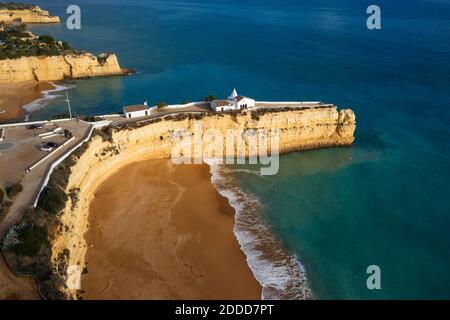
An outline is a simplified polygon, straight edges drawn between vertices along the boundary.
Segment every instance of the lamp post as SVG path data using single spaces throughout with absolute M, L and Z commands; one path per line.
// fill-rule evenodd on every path
M 71 109 L 69 96 L 67 90 L 66 92 L 66 101 L 68 106 L 69 114 L 70 119 L 72 119 L 72 114 Z

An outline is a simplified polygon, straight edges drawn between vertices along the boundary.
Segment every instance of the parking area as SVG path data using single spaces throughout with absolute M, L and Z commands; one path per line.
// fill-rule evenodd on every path
M 0 143 L 0 187 L 4 187 L 18 182 L 21 180 L 27 169 L 50 153 L 55 153 L 49 158 L 55 159 L 72 145 L 72 143 L 56 151 L 50 151 L 63 144 L 70 139 L 70 135 L 75 136 L 74 143 L 82 138 L 90 126 L 86 123 L 81 121 L 71 120 L 72 121 L 57 122 L 45 124 L 36 127 L 32 129 L 28 126 L 4 128 L 4 139 Z M 41 150 L 41 147 L 50 144 L 54 148 L 49 148 L 48 151 Z M 45 161 L 41 166 L 47 166 Z

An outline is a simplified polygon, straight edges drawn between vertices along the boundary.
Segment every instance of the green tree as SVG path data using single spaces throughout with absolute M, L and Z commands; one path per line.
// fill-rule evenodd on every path
M 211 94 L 209 95 L 205 98 L 205 102 L 212 102 L 210 101 L 216 100 L 216 96 Z
M 157 104 L 157 108 L 160 109 L 167 107 L 167 103 L 163 101 L 162 101 Z
M 6 188 L 6 192 L 9 198 L 11 199 L 18 195 L 23 189 L 22 185 L 19 183 L 18 183 L 11 185 Z
M 40 37 L 39 35 L 39 40 L 43 42 L 48 44 L 52 44 L 54 41 L 53 37 L 52 37 L 49 35 L 41 35 Z
M 65 50 L 69 50 L 70 48 L 69 44 L 68 43 L 64 41 L 65 42 L 61 42 L 63 43 L 61 44 L 63 49 Z

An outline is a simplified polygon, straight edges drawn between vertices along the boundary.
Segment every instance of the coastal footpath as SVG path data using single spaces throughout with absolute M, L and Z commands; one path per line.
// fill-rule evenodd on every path
M 125 73 L 121 68 L 115 54 L 104 54 L 96 56 L 86 52 L 81 54 L 76 54 L 49 56 L 24 57 L 17 59 L 10 59 L 0 60 L 0 82 L 18 82 L 34 80 L 39 82 L 95 77 L 104 76 L 121 75 Z
M 24 259 L 6 251 L 6 256 L 14 271 L 24 274 L 30 274 L 38 279 L 41 294 L 48 298 L 57 299 L 82 299 L 82 292 L 75 290 L 69 290 L 66 286 L 67 277 L 66 272 L 69 265 L 79 266 L 86 272 L 85 254 L 88 246 L 84 236 L 89 227 L 88 220 L 90 204 L 98 187 L 107 179 L 126 165 L 151 159 L 170 158 L 175 142 L 172 136 L 181 129 L 194 133 L 194 123 L 201 123 L 204 131 L 213 127 L 224 134 L 230 129 L 244 130 L 255 129 L 278 129 L 280 133 L 280 153 L 320 148 L 349 146 L 353 143 L 356 124 L 354 112 L 348 109 L 338 111 L 335 106 L 255 110 L 250 112 L 225 114 L 187 114 L 150 120 L 146 122 L 129 124 L 120 128 L 108 127 L 98 131 L 84 147 L 64 161 L 53 174 L 36 210 L 25 213 L 25 219 L 34 219 L 33 224 L 38 228 L 47 230 L 49 243 L 44 242 L 40 251 L 33 259 Z M 50 214 L 44 212 L 50 209 L 56 211 Z M 203 142 L 203 148 L 208 148 L 207 142 Z
M 57 16 L 51 16 L 48 11 L 42 9 L 38 6 L 29 5 L 7 4 L 0 4 L 0 21 L 10 22 L 11 21 L 19 20 L 23 23 L 33 24 L 36 23 L 60 23 L 60 18 Z

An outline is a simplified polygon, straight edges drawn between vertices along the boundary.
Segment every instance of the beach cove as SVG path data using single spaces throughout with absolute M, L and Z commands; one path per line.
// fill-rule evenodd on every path
M 367 30 L 367 5 L 360 1 L 314 0 L 277 2 L 265 0 L 232 1 L 180 0 L 151 3 L 145 0 L 108 1 L 108 15 L 104 15 L 105 3 L 80 0 L 83 11 L 83 32 L 73 32 L 57 25 L 31 27 L 36 34 L 48 34 L 95 53 L 107 48 L 117 53 L 123 63 L 139 70 L 135 76 L 102 78 L 66 82 L 74 87 L 70 92 L 73 110 L 78 114 L 99 115 L 121 111 L 124 105 L 144 102 L 157 103 L 162 100 L 170 104 L 202 99 L 209 93 L 222 97 L 235 87 L 244 93 L 262 100 L 319 100 L 350 108 L 358 115 L 357 141 L 352 148 L 320 150 L 282 155 L 279 174 L 271 180 L 253 174 L 253 168 L 237 168 L 232 173 L 234 186 L 254 195 L 264 207 L 261 217 L 274 234 L 304 266 L 316 299 L 389 299 L 450 298 L 449 202 L 448 191 L 450 151 L 450 97 L 448 93 L 450 68 L 449 4 L 442 1 L 411 1 L 407 4 L 385 0 L 378 3 L 383 13 L 382 31 Z M 31 120 L 49 119 L 68 110 L 63 97 L 31 114 Z M 369 291 L 366 286 L 366 267 L 375 263 L 382 268 L 382 291 Z M 57 15 L 64 16 L 69 1 L 37 1 Z
M 125 166 L 122 170 L 111 176 L 96 190 L 95 197 L 90 206 L 89 221 L 90 227 L 85 236 L 88 247 L 86 258 L 88 274 L 83 276 L 82 285 L 85 299 L 261 299 L 261 287 L 254 277 L 246 262 L 245 257 L 233 232 L 234 222 L 234 211 L 226 199 L 219 194 L 211 183 L 208 165 L 173 165 L 170 160 L 149 160 Z
M 230 297 L 243 298 L 255 293 L 255 283 L 259 298 L 264 297 L 267 292 L 282 294 L 279 287 L 261 277 L 261 270 L 252 270 L 258 282 L 251 275 L 249 259 L 254 257 L 238 246 L 244 243 L 235 238 L 233 212 L 225 198 L 217 193 L 207 166 L 168 167 L 161 164 L 154 169 L 146 167 L 146 162 L 155 159 L 169 159 L 177 140 L 172 139 L 173 132 L 184 128 L 192 132 L 195 121 L 200 121 L 204 128 L 215 127 L 223 132 L 231 128 L 245 129 L 271 126 L 284 128 L 280 137 L 280 152 L 334 146 L 350 146 L 354 140 L 355 116 L 351 110 L 339 110 L 332 105 L 325 108 L 282 109 L 264 113 L 254 121 L 250 112 L 236 115 L 206 115 L 197 119 L 188 115 L 178 118 L 173 118 L 115 129 L 100 130 L 82 150 L 63 163 L 58 176 L 66 175 L 67 185 L 61 186 L 70 197 L 58 217 L 59 230 L 51 235 L 52 265 L 62 266 L 53 270 L 55 279 L 51 295 L 61 293 L 70 298 L 110 298 L 124 286 L 123 290 L 132 296 L 132 290 L 141 287 L 167 298 L 184 297 L 205 297 L 209 298 Z M 65 266 L 76 265 L 87 272 L 83 280 L 84 292 L 74 291 L 58 284 L 66 278 Z M 246 282 L 249 290 L 235 293 L 232 277 L 225 283 L 221 282 L 234 269 L 241 282 Z M 136 277 L 139 284 L 129 287 L 137 273 L 125 272 L 129 268 L 154 271 L 146 279 L 145 272 Z M 134 294 L 140 297 L 148 297 L 149 292 L 136 290 Z M 143 240 L 142 247 L 135 245 L 135 233 Z M 179 291 L 182 278 L 186 279 L 185 290 Z M 219 293 L 212 289 L 220 286 L 224 288 Z M 229 263 L 234 264 L 232 269 L 223 269 Z M 218 258 L 226 255 L 227 264 Z M 145 228 L 150 225 L 151 234 L 147 234 Z M 156 263 L 152 256 L 162 257 Z M 211 147 L 204 140 L 203 148 Z M 124 275 L 116 274 L 119 267 Z M 208 241 L 207 251 L 202 245 Z M 153 237 L 164 241 L 153 242 Z M 103 264 L 110 259 L 109 266 Z M 299 296 L 296 291 L 291 296 Z

